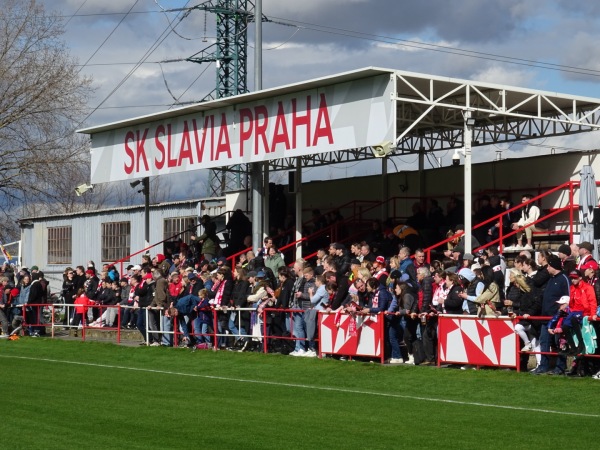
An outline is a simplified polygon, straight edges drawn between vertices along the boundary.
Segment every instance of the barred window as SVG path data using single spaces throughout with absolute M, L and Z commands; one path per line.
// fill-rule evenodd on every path
M 195 227 L 197 221 L 196 217 L 190 216 L 184 217 L 168 218 L 164 219 L 164 231 L 163 238 L 169 242 L 173 242 L 177 241 L 181 238 L 185 242 L 190 242 L 191 235 L 196 233 L 198 231 Z M 182 235 L 178 234 L 184 232 Z M 184 231 L 186 230 L 192 230 L 190 231 Z M 174 235 L 178 235 L 173 238 Z
M 54 227 L 48 228 L 48 264 L 72 264 L 72 226 L 64 226 L 62 227 Z
M 130 222 L 111 222 L 107 223 L 102 223 L 102 262 L 114 262 L 130 255 L 131 231 L 131 227 Z

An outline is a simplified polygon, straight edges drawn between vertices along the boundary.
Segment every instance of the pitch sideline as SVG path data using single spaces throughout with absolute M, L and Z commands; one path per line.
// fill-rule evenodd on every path
M 242 383 L 257 384 L 313 390 L 365 395 L 421 401 L 481 407 L 541 413 L 594 418 L 600 418 L 600 415 L 574 412 L 521 407 L 517 406 L 499 405 L 484 403 L 434 398 L 368 391 L 321 386 L 258 380 L 242 379 L 221 376 L 185 373 L 162 370 L 93 363 L 50 359 L 8 355 L 0 355 L 0 358 L 11 359 L 16 359 L 85 366 L 112 369 L 128 370 L 133 371 L 190 377 Z

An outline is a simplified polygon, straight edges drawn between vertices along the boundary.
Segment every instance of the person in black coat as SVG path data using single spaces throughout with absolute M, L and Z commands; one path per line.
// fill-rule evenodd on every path
M 234 308 L 248 308 L 247 298 L 251 291 L 250 284 L 248 280 L 248 270 L 239 267 L 235 269 L 235 280 L 234 282 L 231 296 Z M 250 312 L 233 310 L 229 316 L 229 329 L 233 335 L 238 335 L 233 347 L 246 340 L 240 335 L 246 335 L 250 329 Z
M 448 294 L 444 302 L 444 309 L 447 314 L 463 314 L 463 310 L 462 308 L 464 299 L 458 295 L 463 291 L 458 275 L 454 273 L 448 273 L 446 279 L 446 286 L 449 290 Z
M 75 300 L 78 288 L 76 282 L 75 275 L 75 271 L 69 267 L 65 272 L 63 276 L 63 282 L 61 292 L 65 305 L 73 305 Z M 74 311 L 73 307 L 66 306 L 66 311 L 64 315 L 63 324 L 66 325 L 72 316 Z

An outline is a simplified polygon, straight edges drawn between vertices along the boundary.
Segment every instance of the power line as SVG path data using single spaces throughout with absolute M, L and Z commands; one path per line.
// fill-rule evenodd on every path
M 82 4 L 78 7 L 74 14 L 70 16 L 68 16 L 68 20 L 64 23 L 66 27 L 69 23 L 77 14 L 81 9 L 86 4 L 88 0 L 84 0 Z M 59 16 L 62 18 L 64 18 L 64 16 Z
M 565 72 L 579 74 L 588 75 L 597 77 L 600 76 L 600 70 L 596 70 L 527 59 L 476 51 L 441 45 L 415 41 L 340 28 L 326 26 L 288 19 L 275 17 L 276 21 L 271 22 L 283 25 L 296 26 L 314 31 L 372 41 L 399 45 L 407 47 L 452 54 L 461 56 L 494 61 Z
M 109 34 L 100 45 L 93 53 L 83 65 L 80 69 L 79 71 L 81 71 L 98 52 L 115 32 L 129 14 L 139 1 L 140 0 L 136 0 L 127 12 L 121 19 Z
M 172 31 L 172 27 L 168 25 L 161 34 L 149 48 L 139 61 L 117 85 L 80 123 L 80 125 L 84 122 L 93 114 L 126 82 L 141 65 L 164 41 L 169 35 Z M 189 13 L 185 13 L 181 15 L 178 13 L 180 23 Z M 186 4 L 192 0 L 187 0 Z

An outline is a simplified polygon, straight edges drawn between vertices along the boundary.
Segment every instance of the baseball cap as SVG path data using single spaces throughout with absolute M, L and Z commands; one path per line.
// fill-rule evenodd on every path
M 570 300 L 570 297 L 568 296 L 563 296 L 555 303 L 562 304 L 569 304 Z
M 569 277 L 572 278 L 580 278 L 582 277 L 582 273 L 578 270 L 574 269 L 576 270 L 572 270 L 569 274 Z
M 597 270 L 599 266 L 598 267 L 598 263 L 594 260 L 589 260 L 580 266 L 580 269 L 583 271 L 589 269 Z
M 139 271 L 143 268 L 139 265 L 134 265 L 132 268 L 132 270 L 136 270 Z
M 461 276 L 470 282 L 474 280 L 476 276 L 474 272 L 470 269 L 466 268 L 463 268 L 459 270 L 458 275 Z
M 384 265 L 385 263 L 385 258 L 382 256 L 377 256 L 375 260 L 378 264 L 380 264 Z

